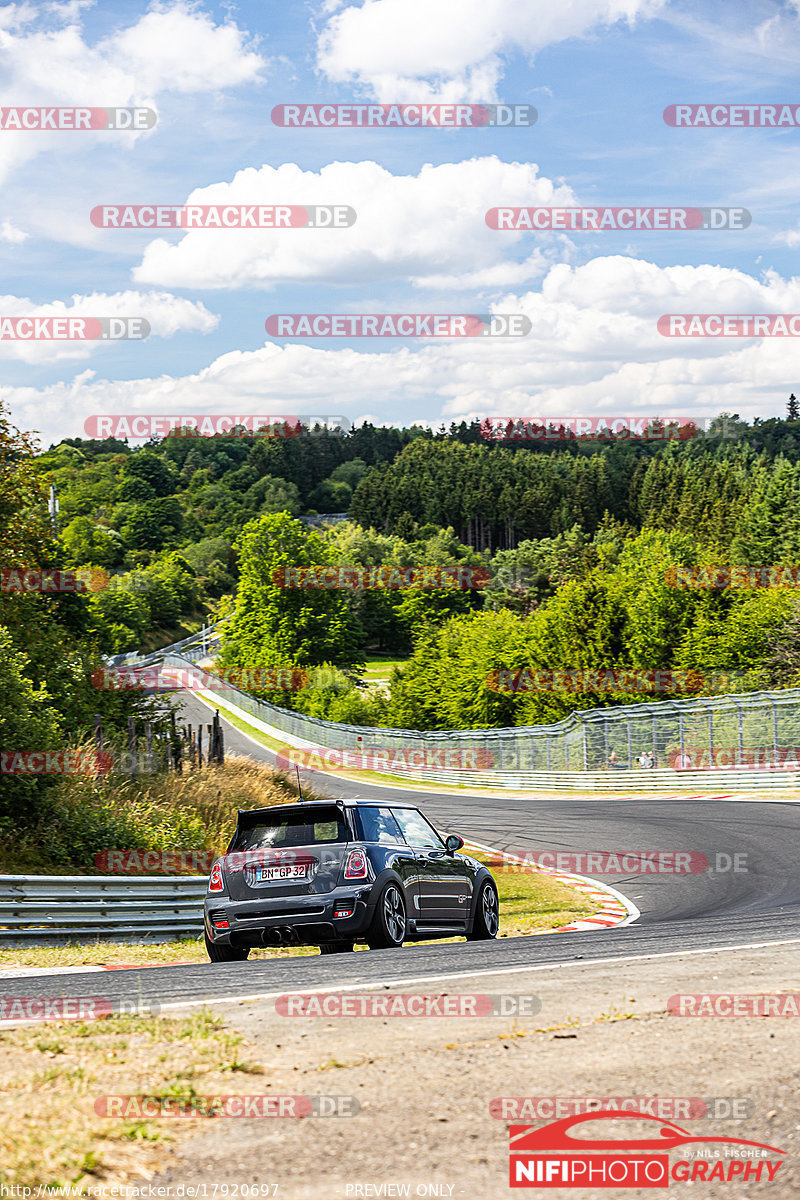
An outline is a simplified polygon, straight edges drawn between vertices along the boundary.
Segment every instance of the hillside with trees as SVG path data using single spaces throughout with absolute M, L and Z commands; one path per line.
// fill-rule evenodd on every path
M 302 691 L 262 693 L 274 702 L 332 720 L 422 728 L 520 724 L 557 719 L 576 707 L 634 702 L 641 694 L 501 694 L 489 684 L 494 670 L 614 667 L 733 671 L 749 687 L 790 686 L 798 681 L 795 631 L 800 627 L 794 589 L 680 590 L 667 583 L 668 571 L 681 565 L 800 563 L 800 419 L 743 421 L 723 413 L 707 432 L 684 440 L 485 440 L 478 422 L 438 429 L 357 427 L 344 434 L 320 428 L 292 438 L 171 436 L 143 445 L 75 438 L 37 453 L 29 440 L 4 426 L 9 514 L 2 559 L 8 566 L 30 561 L 105 572 L 105 585 L 82 597 L 2 597 L 4 636 L 29 665 L 10 655 L 4 670 L 17 673 L 16 692 L 34 689 L 24 706 L 31 711 L 53 637 L 74 638 L 75 649 L 46 683 L 55 695 L 60 674 L 73 672 L 73 690 L 59 698 L 61 727 L 88 714 L 77 679 L 99 655 L 157 648 L 217 617 L 229 615 L 220 667 L 314 667 L 317 672 Z M 273 573 L 283 565 L 388 567 L 460 566 L 484 569 L 490 581 L 482 587 L 293 591 L 276 585 Z M 394 674 L 390 696 L 365 689 L 360 681 L 366 657 L 377 652 L 408 661 Z M 44 495 L 53 484 L 60 503 L 57 537 L 48 526 Z M 22 624 L 40 633 L 22 643 Z M 350 518 L 325 524 L 332 512 Z

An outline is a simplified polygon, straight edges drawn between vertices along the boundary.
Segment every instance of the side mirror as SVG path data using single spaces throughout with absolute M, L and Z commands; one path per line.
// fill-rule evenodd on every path
M 449 834 L 445 841 L 445 848 L 447 853 L 452 855 L 464 845 L 464 840 L 458 834 Z

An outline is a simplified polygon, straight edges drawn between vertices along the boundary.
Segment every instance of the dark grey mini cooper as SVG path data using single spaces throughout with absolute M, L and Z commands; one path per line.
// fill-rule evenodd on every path
M 323 954 L 352 950 L 357 941 L 374 948 L 400 947 L 404 942 L 458 936 L 473 940 L 496 938 L 499 920 L 497 888 L 487 868 L 472 858 L 457 854 L 464 840 L 455 833 L 443 838 L 414 805 L 392 801 L 341 800 L 306 802 L 239 811 L 236 830 L 227 852 L 212 866 L 204 909 L 206 947 L 212 962 L 246 960 L 251 948 L 289 944 L 319 946 Z

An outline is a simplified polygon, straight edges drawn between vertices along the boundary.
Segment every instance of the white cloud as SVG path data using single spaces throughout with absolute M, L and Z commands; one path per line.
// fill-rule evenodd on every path
M 118 69 L 130 73 L 139 88 L 154 94 L 163 90 L 182 92 L 207 92 L 257 80 L 266 62 L 256 51 L 248 47 L 245 33 L 232 22 L 216 26 L 208 14 L 196 10 L 195 5 L 185 2 L 155 5 L 133 25 L 99 43 L 95 52 Z
M 0 319 L 8 317 L 124 317 L 145 318 L 151 325 L 150 336 L 169 337 L 179 332 L 210 333 L 218 326 L 219 318 L 207 310 L 203 304 L 161 292 L 127 292 L 108 294 L 95 292 L 89 295 L 73 295 L 69 304 L 59 300 L 44 304 L 35 304 L 29 299 L 10 295 L 0 296 Z M 12 359 L 38 364 L 66 360 L 80 360 L 102 351 L 112 343 L 108 341 L 35 341 L 2 339 L 0 343 L 0 359 Z
M 505 296 L 492 306 L 495 313 L 524 312 L 532 319 L 532 332 L 524 338 L 376 344 L 370 340 L 368 349 L 320 349 L 304 344 L 266 345 L 257 351 L 229 351 L 195 374 L 123 381 L 99 380 L 91 372 L 41 388 L 5 387 L 0 397 L 11 404 L 14 421 L 24 428 L 40 428 L 46 441 L 80 433 L 89 413 L 289 413 L 344 414 L 354 421 L 367 412 L 383 422 L 404 423 L 500 415 L 511 416 L 626 415 L 711 416 L 725 410 L 751 416 L 782 411 L 785 391 L 800 374 L 800 346 L 797 339 L 668 339 L 656 332 L 657 317 L 670 312 L 800 312 L 800 278 L 784 279 L 771 272 L 759 280 L 735 270 L 710 265 L 665 267 L 639 260 L 610 255 L 579 267 L 557 264 L 548 273 L 539 291 Z
M 46 5 L 32 13 L 30 5 L 11 6 L 14 11 L 0 10 L 0 106 L 156 106 L 159 94 L 211 92 L 260 79 L 266 61 L 248 42 L 248 35 L 233 23 L 217 24 L 188 0 L 154 4 L 132 23 L 91 45 L 86 41 L 79 21 L 85 4 L 77 0 L 66 5 Z M 41 151 L 86 154 L 100 140 L 126 138 L 128 143 L 143 134 L 112 132 L 72 133 L 14 131 L 4 133 L 0 142 L 0 178 Z
M 11 221 L 7 220 L 3 220 L 0 224 L 0 241 L 6 242 L 12 244 L 20 244 L 28 238 L 29 234 L 15 227 Z
M 231 230 L 193 230 L 174 243 L 160 237 L 147 246 L 140 266 L 132 272 L 136 282 L 171 287 L 219 288 L 270 287 L 289 280 L 354 284 L 407 278 L 417 287 L 505 287 L 524 283 L 540 276 L 549 258 L 534 251 L 522 265 L 510 257 L 528 235 L 490 230 L 484 222 L 485 210 L 498 205 L 575 204 L 571 190 L 539 175 L 536 163 L 504 163 L 494 156 L 423 167 L 417 176 L 396 176 L 375 162 L 334 162 L 313 173 L 292 163 L 241 170 L 232 181 L 194 190 L 187 204 L 254 204 L 267 198 L 274 204 L 346 204 L 356 209 L 357 222 L 349 229 Z
M 793 249 L 800 245 L 800 227 L 786 231 L 782 231 L 774 236 L 773 241 L 777 243 L 781 243 Z
M 32 3 L 26 3 L 16 4 L 12 3 L 0 8 L 0 29 L 11 29 L 20 28 L 35 19 L 37 10 Z
M 362 86 L 382 101 L 495 100 L 503 68 L 502 56 L 517 50 L 532 56 L 542 48 L 623 20 L 652 17 L 663 8 L 665 0 L 511 0 L 365 0 L 360 6 L 350 5 L 330 19 L 318 38 L 318 67 L 334 82 Z

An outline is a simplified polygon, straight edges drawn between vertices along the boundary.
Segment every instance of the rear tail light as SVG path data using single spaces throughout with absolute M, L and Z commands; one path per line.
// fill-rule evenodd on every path
M 344 906 L 335 906 L 333 915 L 335 919 L 340 918 L 348 918 L 352 916 L 354 909 L 352 904 Z
M 227 920 L 216 920 L 212 922 L 215 929 L 226 929 L 230 928 L 229 921 Z
M 364 850 L 353 850 L 349 853 L 344 870 L 344 878 L 349 879 L 366 879 L 368 876 L 368 867 L 367 858 Z
M 212 868 L 209 879 L 208 891 L 212 893 L 219 892 L 223 892 L 224 888 L 222 873 L 219 862 L 215 862 Z

